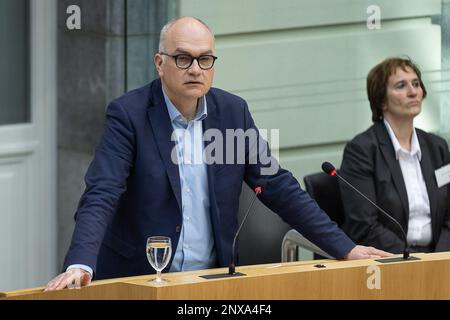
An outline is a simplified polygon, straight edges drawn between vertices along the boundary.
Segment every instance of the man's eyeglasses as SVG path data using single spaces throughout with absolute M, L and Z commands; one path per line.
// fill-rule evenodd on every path
M 186 54 L 182 54 L 172 55 L 162 52 L 160 52 L 161 55 L 165 55 L 173 58 L 175 61 L 176 66 L 181 69 L 186 69 L 190 68 L 194 60 L 197 60 L 197 62 L 200 68 L 204 70 L 208 70 L 212 68 L 215 62 L 215 61 L 218 57 L 211 55 L 201 55 L 197 57 L 194 57 L 190 55 Z

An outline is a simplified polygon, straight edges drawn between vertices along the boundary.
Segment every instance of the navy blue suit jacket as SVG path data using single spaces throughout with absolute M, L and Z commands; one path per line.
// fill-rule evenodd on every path
M 73 264 L 86 264 L 93 268 L 96 279 L 148 274 L 152 272 L 145 253 L 146 237 L 154 235 L 171 236 L 173 249 L 177 247 L 182 221 L 180 179 L 177 165 L 171 161 L 171 152 L 175 144 L 171 141 L 172 127 L 162 93 L 161 81 L 158 79 L 146 86 L 132 91 L 113 101 L 107 108 L 104 132 L 85 177 L 86 189 L 80 200 L 76 216 L 76 225 L 69 250 L 63 267 Z M 280 168 L 276 174 L 267 177 L 268 185 L 260 198 L 264 204 L 280 215 L 282 219 L 333 256 L 341 258 L 353 248 L 354 244 L 300 187 L 291 173 Z M 207 165 L 211 216 L 218 266 L 227 266 L 230 261 L 232 241 L 238 226 L 238 215 L 239 197 L 243 180 L 252 187 L 260 177 L 262 163 L 252 164 L 217 164 Z M 203 130 L 214 128 L 220 130 L 225 138 L 225 129 L 249 129 L 255 126 L 245 101 L 237 96 L 212 87 L 206 95 L 208 114 L 203 121 Z

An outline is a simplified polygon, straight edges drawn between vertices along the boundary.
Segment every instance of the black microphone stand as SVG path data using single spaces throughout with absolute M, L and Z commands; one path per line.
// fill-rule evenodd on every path
M 239 234 L 250 211 L 258 195 L 262 192 L 261 187 L 257 187 L 253 196 L 250 204 L 245 214 L 240 226 L 237 231 L 233 240 L 232 248 L 231 261 L 230 265 L 229 266 L 229 273 L 227 274 L 231 275 L 235 274 L 235 244 Z
M 258 195 L 262 193 L 262 186 L 258 186 L 254 188 L 254 193 L 251 202 L 237 231 L 233 240 L 231 257 L 231 261 L 229 267 L 228 273 L 216 274 L 199 276 L 202 278 L 207 279 L 212 279 L 232 277 L 241 276 L 245 276 L 245 274 L 235 271 L 235 253 L 236 241 L 246 219 L 249 214 L 252 207 Z M 260 183 L 263 184 L 265 183 Z

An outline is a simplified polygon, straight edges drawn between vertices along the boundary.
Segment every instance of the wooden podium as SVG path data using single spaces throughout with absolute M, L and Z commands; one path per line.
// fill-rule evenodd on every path
M 306 261 L 238 267 L 236 271 L 243 272 L 246 276 L 207 280 L 198 276 L 210 274 L 227 273 L 227 268 L 163 274 L 170 282 L 162 285 L 155 285 L 147 282 L 155 276 L 153 275 L 95 281 L 90 286 L 80 289 L 43 292 L 43 288 L 36 288 L 0 293 L 0 299 L 102 299 L 188 300 L 193 299 L 222 300 L 307 299 L 450 299 L 450 251 L 445 253 L 413 254 L 422 260 L 390 263 L 381 263 L 374 260 L 364 260 L 346 261 L 324 260 Z

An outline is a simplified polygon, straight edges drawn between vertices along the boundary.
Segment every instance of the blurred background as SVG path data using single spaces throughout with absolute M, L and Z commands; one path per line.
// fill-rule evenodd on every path
M 84 175 L 102 131 L 105 108 L 110 101 L 127 91 L 144 85 L 156 77 L 152 59 L 157 49 L 160 28 L 171 18 L 182 15 L 192 15 L 205 21 L 216 34 L 217 59 L 214 85 L 246 98 L 258 128 L 279 129 L 281 165 L 292 171 L 302 185 L 304 175 L 320 171 L 320 165 L 325 159 L 340 165 L 344 143 L 371 125 L 371 114 L 365 91 L 365 78 L 371 67 L 390 56 L 407 55 L 420 65 L 429 94 L 415 125 L 450 140 L 450 0 L 230 0 L 224 1 L 184 0 L 0 0 L 0 291 L 43 285 L 60 271 L 74 226 L 73 216 L 80 196 L 84 189 Z M 252 264 L 280 261 L 282 236 L 291 228 L 259 203 L 244 227 L 240 242 L 240 264 Z M 77 5 L 81 10 L 81 29 L 67 29 L 67 7 Z M 241 208 L 247 206 L 249 190 L 243 185 Z

